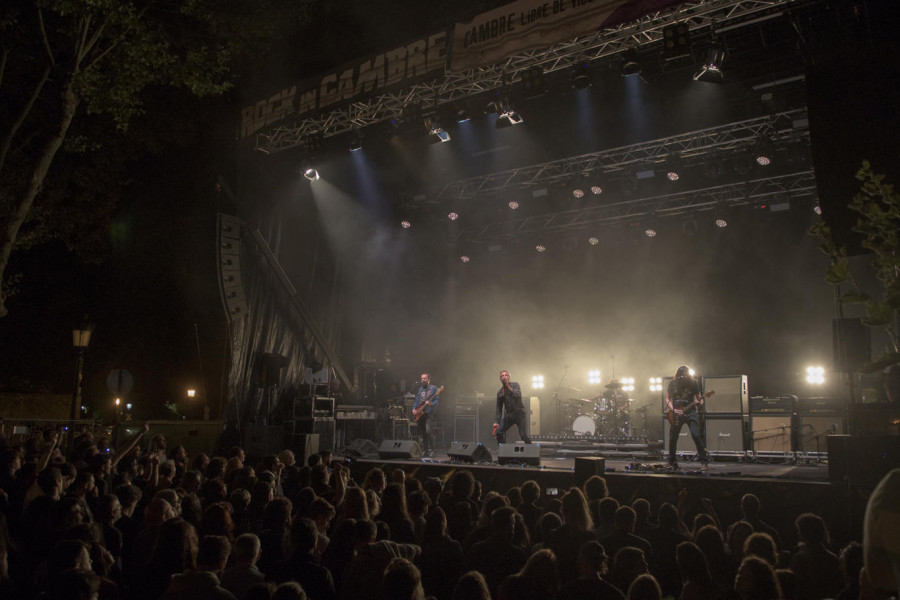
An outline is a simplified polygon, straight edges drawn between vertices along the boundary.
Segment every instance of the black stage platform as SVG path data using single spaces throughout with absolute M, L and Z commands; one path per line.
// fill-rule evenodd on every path
M 734 455 L 730 456 L 713 456 L 708 472 L 703 472 L 698 462 L 682 460 L 677 471 L 667 471 L 665 461 L 638 456 L 604 456 L 605 468 L 604 473 L 611 495 L 624 504 L 641 497 L 650 501 L 654 513 L 663 501 L 676 504 L 680 490 L 687 489 L 686 521 L 700 511 L 700 498 L 711 498 L 722 522 L 728 524 L 740 518 L 739 503 L 745 493 L 755 493 L 762 502 L 764 519 L 786 534 L 785 544 L 794 539 L 794 519 L 803 512 L 814 512 L 824 518 L 835 541 L 843 544 L 851 540 L 861 540 L 862 523 L 865 506 L 871 487 L 830 482 L 827 456 L 815 457 Z M 561 495 L 573 485 L 578 485 L 597 470 L 597 461 L 582 454 L 568 455 L 542 448 L 539 466 L 519 464 L 498 464 L 496 451 L 491 452 L 492 462 L 470 463 L 453 460 L 444 451 L 433 458 L 415 459 L 410 458 L 384 459 L 374 455 L 349 460 L 352 477 L 361 483 L 369 469 L 379 467 L 389 476 L 397 467 L 418 478 L 437 477 L 446 481 L 455 469 L 465 468 L 473 472 L 485 491 L 494 490 L 501 493 L 530 479 L 534 479 L 545 493 L 544 502 L 555 493 Z

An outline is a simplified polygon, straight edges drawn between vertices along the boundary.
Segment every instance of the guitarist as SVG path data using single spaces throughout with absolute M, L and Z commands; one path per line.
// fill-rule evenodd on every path
M 440 391 L 435 385 L 431 384 L 430 374 L 426 372 L 421 374 L 420 381 L 420 386 L 417 392 L 412 409 L 417 423 L 417 431 L 421 434 L 423 455 L 429 458 L 434 456 L 432 445 L 433 439 L 431 417 L 440 400 Z
M 691 375 L 688 367 L 683 365 L 678 367 L 674 379 L 669 382 L 666 397 L 666 401 L 670 423 L 669 439 L 668 466 L 672 469 L 677 469 L 677 462 L 676 458 L 678 438 L 683 425 L 687 424 L 701 462 L 701 471 L 708 471 L 708 462 L 709 458 L 705 443 L 701 434 L 700 409 L 703 405 L 704 401 L 700 391 L 698 382 Z
M 494 424 L 492 433 L 501 444 L 506 442 L 506 433 L 513 425 L 517 425 L 520 436 L 527 445 L 532 443 L 526 432 L 526 413 L 519 384 L 511 381 L 509 372 L 505 370 L 500 372 L 501 387 L 497 394 L 497 399 Z

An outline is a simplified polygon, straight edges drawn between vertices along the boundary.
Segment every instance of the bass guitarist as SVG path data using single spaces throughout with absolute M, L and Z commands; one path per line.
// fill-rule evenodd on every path
M 667 412 L 670 423 L 668 446 L 668 468 L 677 470 L 677 447 L 679 435 L 683 425 L 687 424 L 701 462 L 701 471 L 708 471 L 708 464 L 709 458 L 706 446 L 701 433 L 700 410 L 704 402 L 697 380 L 690 373 L 690 369 L 682 364 L 676 371 L 675 378 L 669 382 L 666 395 Z
M 414 418 L 417 423 L 417 430 L 422 439 L 423 456 L 430 458 L 434 456 L 434 451 L 432 447 L 433 439 L 431 418 L 440 400 L 440 393 L 443 388 L 439 390 L 436 386 L 431 384 L 430 374 L 426 372 L 420 375 L 420 386 L 417 392 L 412 409 Z

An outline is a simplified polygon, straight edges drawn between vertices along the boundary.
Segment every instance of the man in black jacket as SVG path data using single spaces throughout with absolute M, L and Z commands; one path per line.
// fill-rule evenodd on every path
M 498 392 L 493 430 L 494 435 L 499 443 L 506 443 L 506 433 L 513 425 L 517 425 L 520 436 L 525 443 L 530 444 L 531 440 L 526 433 L 526 413 L 523 402 L 521 390 L 518 383 L 510 381 L 510 375 L 508 371 L 504 370 L 499 373 L 502 386 Z

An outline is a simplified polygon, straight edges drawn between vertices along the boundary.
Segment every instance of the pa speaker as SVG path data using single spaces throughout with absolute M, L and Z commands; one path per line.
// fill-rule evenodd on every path
M 605 457 L 575 457 L 575 464 L 574 469 L 575 477 L 574 482 L 577 487 L 582 487 L 589 478 L 595 475 L 603 477 L 605 473 Z
M 221 298 L 229 320 L 240 319 L 249 311 L 242 283 L 240 262 L 241 250 L 240 238 L 241 222 L 238 218 L 230 215 L 218 213 L 218 235 L 219 285 Z
M 422 452 L 417 441 L 413 440 L 383 440 L 378 450 L 379 459 L 420 459 L 422 456 Z
M 833 345 L 834 365 L 835 371 L 846 372 L 854 372 L 871 362 L 871 331 L 869 327 L 865 326 L 859 318 L 833 319 Z
M 523 444 L 519 443 L 513 444 L 505 443 L 498 446 L 498 464 L 525 464 L 533 466 L 540 466 L 540 444 Z
M 453 442 L 447 453 L 450 458 L 456 460 L 467 463 L 480 462 L 492 462 L 492 457 L 490 452 L 483 444 L 476 442 Z

